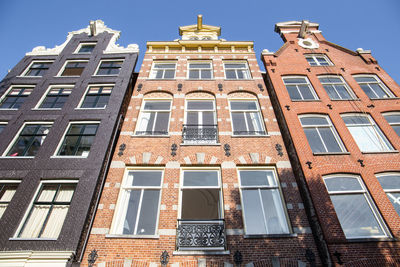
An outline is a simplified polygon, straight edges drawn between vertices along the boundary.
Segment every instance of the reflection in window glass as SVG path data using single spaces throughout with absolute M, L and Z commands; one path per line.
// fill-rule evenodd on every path
M 57 155 L 64 156 L 88 156 L 96 134 L 98 128 L 98 124 L 71 124 L 65 136 L 60 149 Z
M 389 173 L 385 174 L 381 174 L 377 175 L 377 178 L 386 194 L 399 216 L 400 216 L 400 173 Z

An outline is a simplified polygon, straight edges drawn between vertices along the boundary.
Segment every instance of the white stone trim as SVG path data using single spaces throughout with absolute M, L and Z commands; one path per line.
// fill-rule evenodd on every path
M 67 263 L 73 256 L 75 252 L 69 251 L 4 251 L 0 253 L 0 266 L 3 267 L 20 267 L 24 266 L 35 267 L 65 267 Z

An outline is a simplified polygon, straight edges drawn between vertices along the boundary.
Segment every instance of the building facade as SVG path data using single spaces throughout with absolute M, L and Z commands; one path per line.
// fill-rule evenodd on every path
M 318 251 L 282 138 L 253 48 L 253 42 L 220 40 L 220 28 L 203 24 L 200 15 L 196 24 L 178 28 L 181 38 L 173 41 L 147 42 L 147 50 L 143 61 L 112 160 L 81 265 L 114 266 L 158 266 L 166 264 L 173 266 L 231 266 L 239 263 L 257 266 L 283 265 L 304 266 L 308 263 L 321 264 Z
M 360 48 L 355 52 L 325 40 L 316 23 L 291 21 L 276 24 L 275 31 L 281 36 L 285 43 L 275 54 L 264 49 L 262 57 L 266 70 L 265 79 L 290 157 L 298 179 L 305 181 L 307 186 L 304 191 L 310 194 L 329 251 L 331 262 L 336 265 L 353 266 L 395 266 L 399 264 L 400 206 L 399 202 L 400 178 L 400 127 L 399 99 L 400 88 L 378 64 L 371 52 Z
M 27 54 L 9 73 L 0 84 L 0 228 L 0 266 L 65 266 L 79 260 L 93 212 L 92 206 L 95 201 L 108 164 L 117 130 L 123 120 L 122 116 L 131 92 L 134 79 L 133 72 L 137 59 L 138 49 L 137 45 L 130 45 L 126 48 L 120 47 L 115 43 L 121 33 L 105 26 L 103 22 L 93 20 L 87 28 L 69 33 L 66 42 L 54 48 L 37 47 Z

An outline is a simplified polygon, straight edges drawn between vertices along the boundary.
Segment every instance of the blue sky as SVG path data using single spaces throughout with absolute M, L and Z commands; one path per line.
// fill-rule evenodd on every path
M 136 71 L 138 71 L 146 48 L 145 41 L 160 41 L 178 39 L 178 26 L 195 24 L 197 14 L 203 14 L 203 23 L 222 27 L 222 39 L 233 40 L 254 41 L 257 58 L 264 48 L 275 52 L 284 43 L 274 31 L 275 22 L 306 19 L 320 24 L 320 28 L 327 40 L 353 50 L 360 47 L 372 50 L 372 54 L 395 81 L 400 84 L 399 52 L 400 36 L 400 0 L 367 1 L 363 0 L 309 0 L 305 1 L 235 0 L 223 0 L 183 1 L 179 0 L 127 1 L 114 0 L 80 1 L 31 0 L 9 1 L 2 0 L 0 4 L 0 56 L 0 80 L 28 51 L 37 46 L 53 47 L 64 42 L 68 32 L 86 27 L 90 20 L 102 19 L 108 27 L 122 32 L 118 43 L 124 46 L 131 43 L 137 43 L 140 48 L 140 56 Z

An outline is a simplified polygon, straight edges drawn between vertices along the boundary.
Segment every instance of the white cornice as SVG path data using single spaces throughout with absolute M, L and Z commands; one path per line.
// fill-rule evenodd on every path
M 69 32 L 66 41 L 62 44 L 53 48 L 47 48 L 43 46 L 38 46 L 34 48 L 31 52 L 26 53 L 27 56 L 46 55 L 58 55 L 65 47 L 71 39 L 72 39 L 73 35 L 77 35 L 83 33 L 87 33 L 85 34 L 91 35 L 94 27 L 94 35 L 104 32 L 108 32 L 114 35 L 113 36 L 104 52 L 105 53 L 139 53 L 139 48 L 137 44 L 129 44 L 126 48 L 119 46 L 116 42 L 120 36 L 120 31 L 113 30 L 107 27 L 102 20 L 97 20 L 95 21 L 91 21 L 88 27 L 75 31 Z M 92 26 L 92 32 L 91 29 L 91 24 Z
M 74 252 L 70 251 L 2 251 L 0 254 L 0 266 L 8 266 L 6 267 L 15 266 L 27 266 L 25 265 L 34 266 L 42 266 L 51 267 L 66 266 L 67 262 L 74 256 Z

